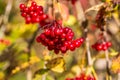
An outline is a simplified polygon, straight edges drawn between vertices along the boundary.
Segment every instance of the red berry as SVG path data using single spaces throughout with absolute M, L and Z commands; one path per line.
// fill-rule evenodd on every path
M 49 29 L 45 29 L 45 33 L 46 35 L 50 35 L 51 31 Z
M 42 21 L 43 20 L 48 18 L 49 17 L 45 14 L 44 14 L 42 15 L 41 16 Z
M 102 50 L 102 45 L 97 45 L 96 48 L 99 52 L 100 51 Z
M 27 6 L 25 9 L 24 7 L 24 12 L 29 13 L 29 8 Z
M 26 12 L 23 12 L 22 11 L 21 16 L 26 17 L 27 15 L 27 13 Z
M 39 16 L 38 15 L 38 13 L 34 12 L 32 16 L 35 17 Z
M 70 35 L 66 35 L 66 40 L 68 41 L 72 40 L 73 37 Z
M 70 44 L 69 48 L 72 52 L 73 51 L 75 50 L 75 46 L 72 44 Z
M 36 40 L 38 43 L 41 42 L 40 37 L 39 35 L 36 39 Z
M 65 33 L 67 33 L 69 29 L 70 28 L 66 27 L 63 29 Z
M 34 7 L 32 6 L 30 6 L 29 9 L 29 11 L 34 11 Z
M 66 34 L 64 32 L 62 35 L 61 33 L 61 38 L 63 38 L 63 40 L 66 36 Z
M 76 77 L 75 80 L 81 80 L 81 78 L 80 77 Z
M 30 17 L 26 17 L 26 24 L 29 24 L 31 22 L 31 18 Z
M 56 29 L 54 30 L 55 34 L 56 35 L 60 35 L 61 34 L 60 29 Z
M 79 40 L 82 44 L 84 42 L 84 38 L 80 38 Z
M 74 42 L 74 43 L 76 47 L 80 47 L 81 43 L 77 41 Z
M 43 11 L 38 11 L 38 15 L 41 15 L 39 16 L 43 15 Z
M 36 9 L 38 11 L 43 11 L 43 7 L 41 6 L 37 6 Z
M 62 48 L 61 46 L 61 51 L 62 53 L 66 53 L 67 49 L 64 45 Z
M 37 6 L 36 2 L 32 2 L 31 5 L 32 6 Z
M 108 49 L 109 48 L 105 45 L 103 45 L 102 48 L 104 51 Z
M 54 43 L 55 42 L 51 41 L 50 40 L 49 45 L 54 45 Z
M 111 47 L 112 45 L 112 43 L 110 42 L 106 42 L 107 47 Z
M 20 6 L 20 9 L 22 9 L 26 8 L 25 4 L 20 4 L 19 8 Z

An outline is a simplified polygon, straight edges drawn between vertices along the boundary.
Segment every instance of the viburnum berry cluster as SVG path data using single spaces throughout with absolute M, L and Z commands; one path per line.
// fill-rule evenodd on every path
M 96 43 L 92 45 L 92 48 L 96 49 L 98 51 L 102 51 L 103 50 L 104 51 L 108 49 L 108 48 L 112 46 L 112 43 L 110 42 L 106 42 L 100 43 L 96 42 Z
M 94 77 L 91 75 L 86 75 L 83 73 L 81 74 L 79 75 L 81 76 L 77 76 L 74 78 L 67 78 L 64 80 L 96 80 L 95 77 Z
M 10 41 L 5 39 L 0 38 L 0 42 L 1 44 L 10 45 Z
M 61 51 L 62 53 L 66 53 L 67 49 L 68 50 L 74 51 L 76 48 L 80 47 L 84 40 L 84 38 L 81 38 L 74 40 L 73 41 L 74 33 L 75 32 L 71 31 L 73 30 L 67 27 L 64 27 L 56 21 L 53 21 L 53 23 L 49 25 L 46 26 L 49 27 L 45 29 L 44 32 L 39 35 L 36 39 L 38 43 L 41 43 L 49 49 L 47 50 L 55 50 L 53 51 L 57 54 Z
M 48 17 L 43 11 L 43 7 L 36 4 L 36 2 L 32 2 L 31 4 L 32 5 L 28 7 L 24 4 L 20 4 L 19 8 L 20 6 L 21 16 L 25 18 L 26 22 L 26 24 L 33 23 L 40 23 L 48 18 Z

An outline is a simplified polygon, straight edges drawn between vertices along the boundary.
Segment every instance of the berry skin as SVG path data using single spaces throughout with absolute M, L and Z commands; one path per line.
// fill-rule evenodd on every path
M 106 42 L 106 46 L 108 47 L 111 47 L 112 45 L 112 43 L 110 42 Z
M 30 17 L 26 17 L 26 24 L 29 24 L 31 22 L 31 18 Z
M 36 40 L 39 44 L 41 42 L 40 37 L 39 35 L 36 39 Z
M 104 51 L 108 49 L 107 45 L 103 45 L 102 48 Z
M 32 6 L 30 6 L 29 9 L 29 11 L 34 11 L 34 7 Z
M 103 49 L 102 46 L 103 45 L 97 45 L 96 48 L 99 52 L 100 51 Z
M 32 2 L 31 5 L 33 6 L 37 6 L 36 2 Z
M 55 35 L 60 35 L 61 34 L 60 29 L 55 29 L 54 32 L 55 30 Z
M 61 36 L 61 38 L 65 38 L 66 36 L 66 34 L 64 32 Z
M 41 6 L 37 6 L 36 9 L 38 11 L 43 11 L 43 7 Z
M 85 42 L 84 41 L 84 38 L 80 38 L 79 41 L 81 43 Z
M 66 40 L 68 41 L 72 40 L 73 37 L 70 35 L 66 35 Z
M 65 46 L 63 47 L 61 47 L 61 51 L 62 53 L 66 53 L 67 49 Z
M 20 9 L 22 9 L 26 8 L 25 4 L 20 4 L 19 8 L 20 6 Z
M 24 12 L 29 13 L 29 8 L 27 6 L 25 9 L 24 7 Z
M 26 11 L 25 13 L 24 11 L 22 14 L 21 12 L 21 16 L 26 17 L 27 15 Z
M 76 47 L 80 47 L 81 43 L 77 41 L 74 42 L 74 43 Z
M 40 16 L 44 14 L 43 11 L 38 11 L 39 12 L 37 12 L 39 16 L 40 14 Z
M 51 31 L 48 29 L 46 29 L 45 32 L 46 35 L 50 35 Z
M 75 48 L 74 44 L 70 44 L 69 47 L 70 50 L 73 51 L 75 50 Z

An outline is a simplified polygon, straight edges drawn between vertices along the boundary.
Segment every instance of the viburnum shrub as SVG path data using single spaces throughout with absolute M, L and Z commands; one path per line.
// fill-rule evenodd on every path
M 29 7 L 24 4 L 20 4 L 20 6 L 21 16 L 25 18 L 26 24 L 33 23 L 40 23 L 47 19 L 49 17 L 44 13 L 43 8 L 42 6 L 39 6 L 35 3 L 37 2 L 33 2 L 32 2 L 30 7 L 29 5 Z
M 48 48 L 48 50 L 55 50 L 53 51 L 57 54 L 58 54 L 60 50 L 62 53 L 66 53 L 67 49 L 68 50 L 74 51 L 76 48 L 80 47 L 84 40 L 84 38 L 80 38 L 75 40 L 73 39 L 74 37 L 74 32 L 69 27 L 65 27 L 60 24 L 56 21 L 54 21 L 49 24 L 44 27 L 46 27 L 44 31 L 42 31 L 44 32 L 40 34 L 36 39 L 37 42 L 42 44 Z
M 23 16 L 25 18 L 26 22 L 26 24 L 33 23 L 39 23 L 42 27 L 43 25 L 44 30 L 43 28 L 43 33 L 40 34 L 36 39 L 37 42 L 40 43 L 48 48 L 48 50 L 55 50 L 53 51 L 57 54 L 61 51 L 62 53 L 66 53 L 68 49 L 69 50 L 73 51 L 77 48 L 80 47 L 84 40 L 84 38 L 80 38 L 75 40 L 73 39 L 74 37 L 74 33 L 71 28 L 62 26 L 62 24 L 59 24 L 59 21 L 54 20 L 48 23 L 45 21 L 48 17 L 43 11 L 43 7 L 41 6 L 39 6 L 35 3 L 37 2 L 32 2 L 30 7 L 28 7 L 24 4 L 20 4 L 21 16 Z

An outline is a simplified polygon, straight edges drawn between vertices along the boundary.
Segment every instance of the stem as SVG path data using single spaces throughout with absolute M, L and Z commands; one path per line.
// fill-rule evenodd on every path
M 109 54 L 107 49 L 105 52 L 106 61 L 106 65 L 107 75 L 110 76 L 111 74 L 110 75 L 109 64 Z M 103 37 L 104 35 L 104 41 L 102 42 L 107 41 L 108 41 L 107 38 L 107 26 L 108 28 L 107 24 L 108 25 L 107 23 L 105 27 L 104 25 Z
M 33 43 L 38 31 L 39 31 L 39 26 L 38 28 L 34 33 L 32 37 L 28 42 L 28 62 L 30 60 L 31 54 L 31 48 Z M 32 80 L 32 72 L 30 68 L 30 66 L 27 71 L 26 78 L 27 76 L 27 80 Z
M 118 73 L 118 79 L 116 80 L 120 80 L 120 73 Z
M 55 0 L 52 0 L 52 14 L 54 21 L 55 19 L 55 11 L 54 6 L 55 8 Z
M 46 75 L 46 73 L 42 75 L 42 80 L 46 80 L 47 73 Z M 46 69 L 46 65 L 45 67 L 46 62 L 45 60 L 44 65 L 44 69 Z
M 98 80 L 97 74 L 96 73 L 93 67 L 92 66 L 92 71 L 94 76 L 96 80 Z
M 27 70 L 27 80 L 32 80 L 32 72 L 30 68 Z
M 89 40 L 90 39 L 86 38 L 86 42 L 87 52 L 88 64 L 90 67 L 92 65 L 92 61 L 91 54 L 89 47 Z

